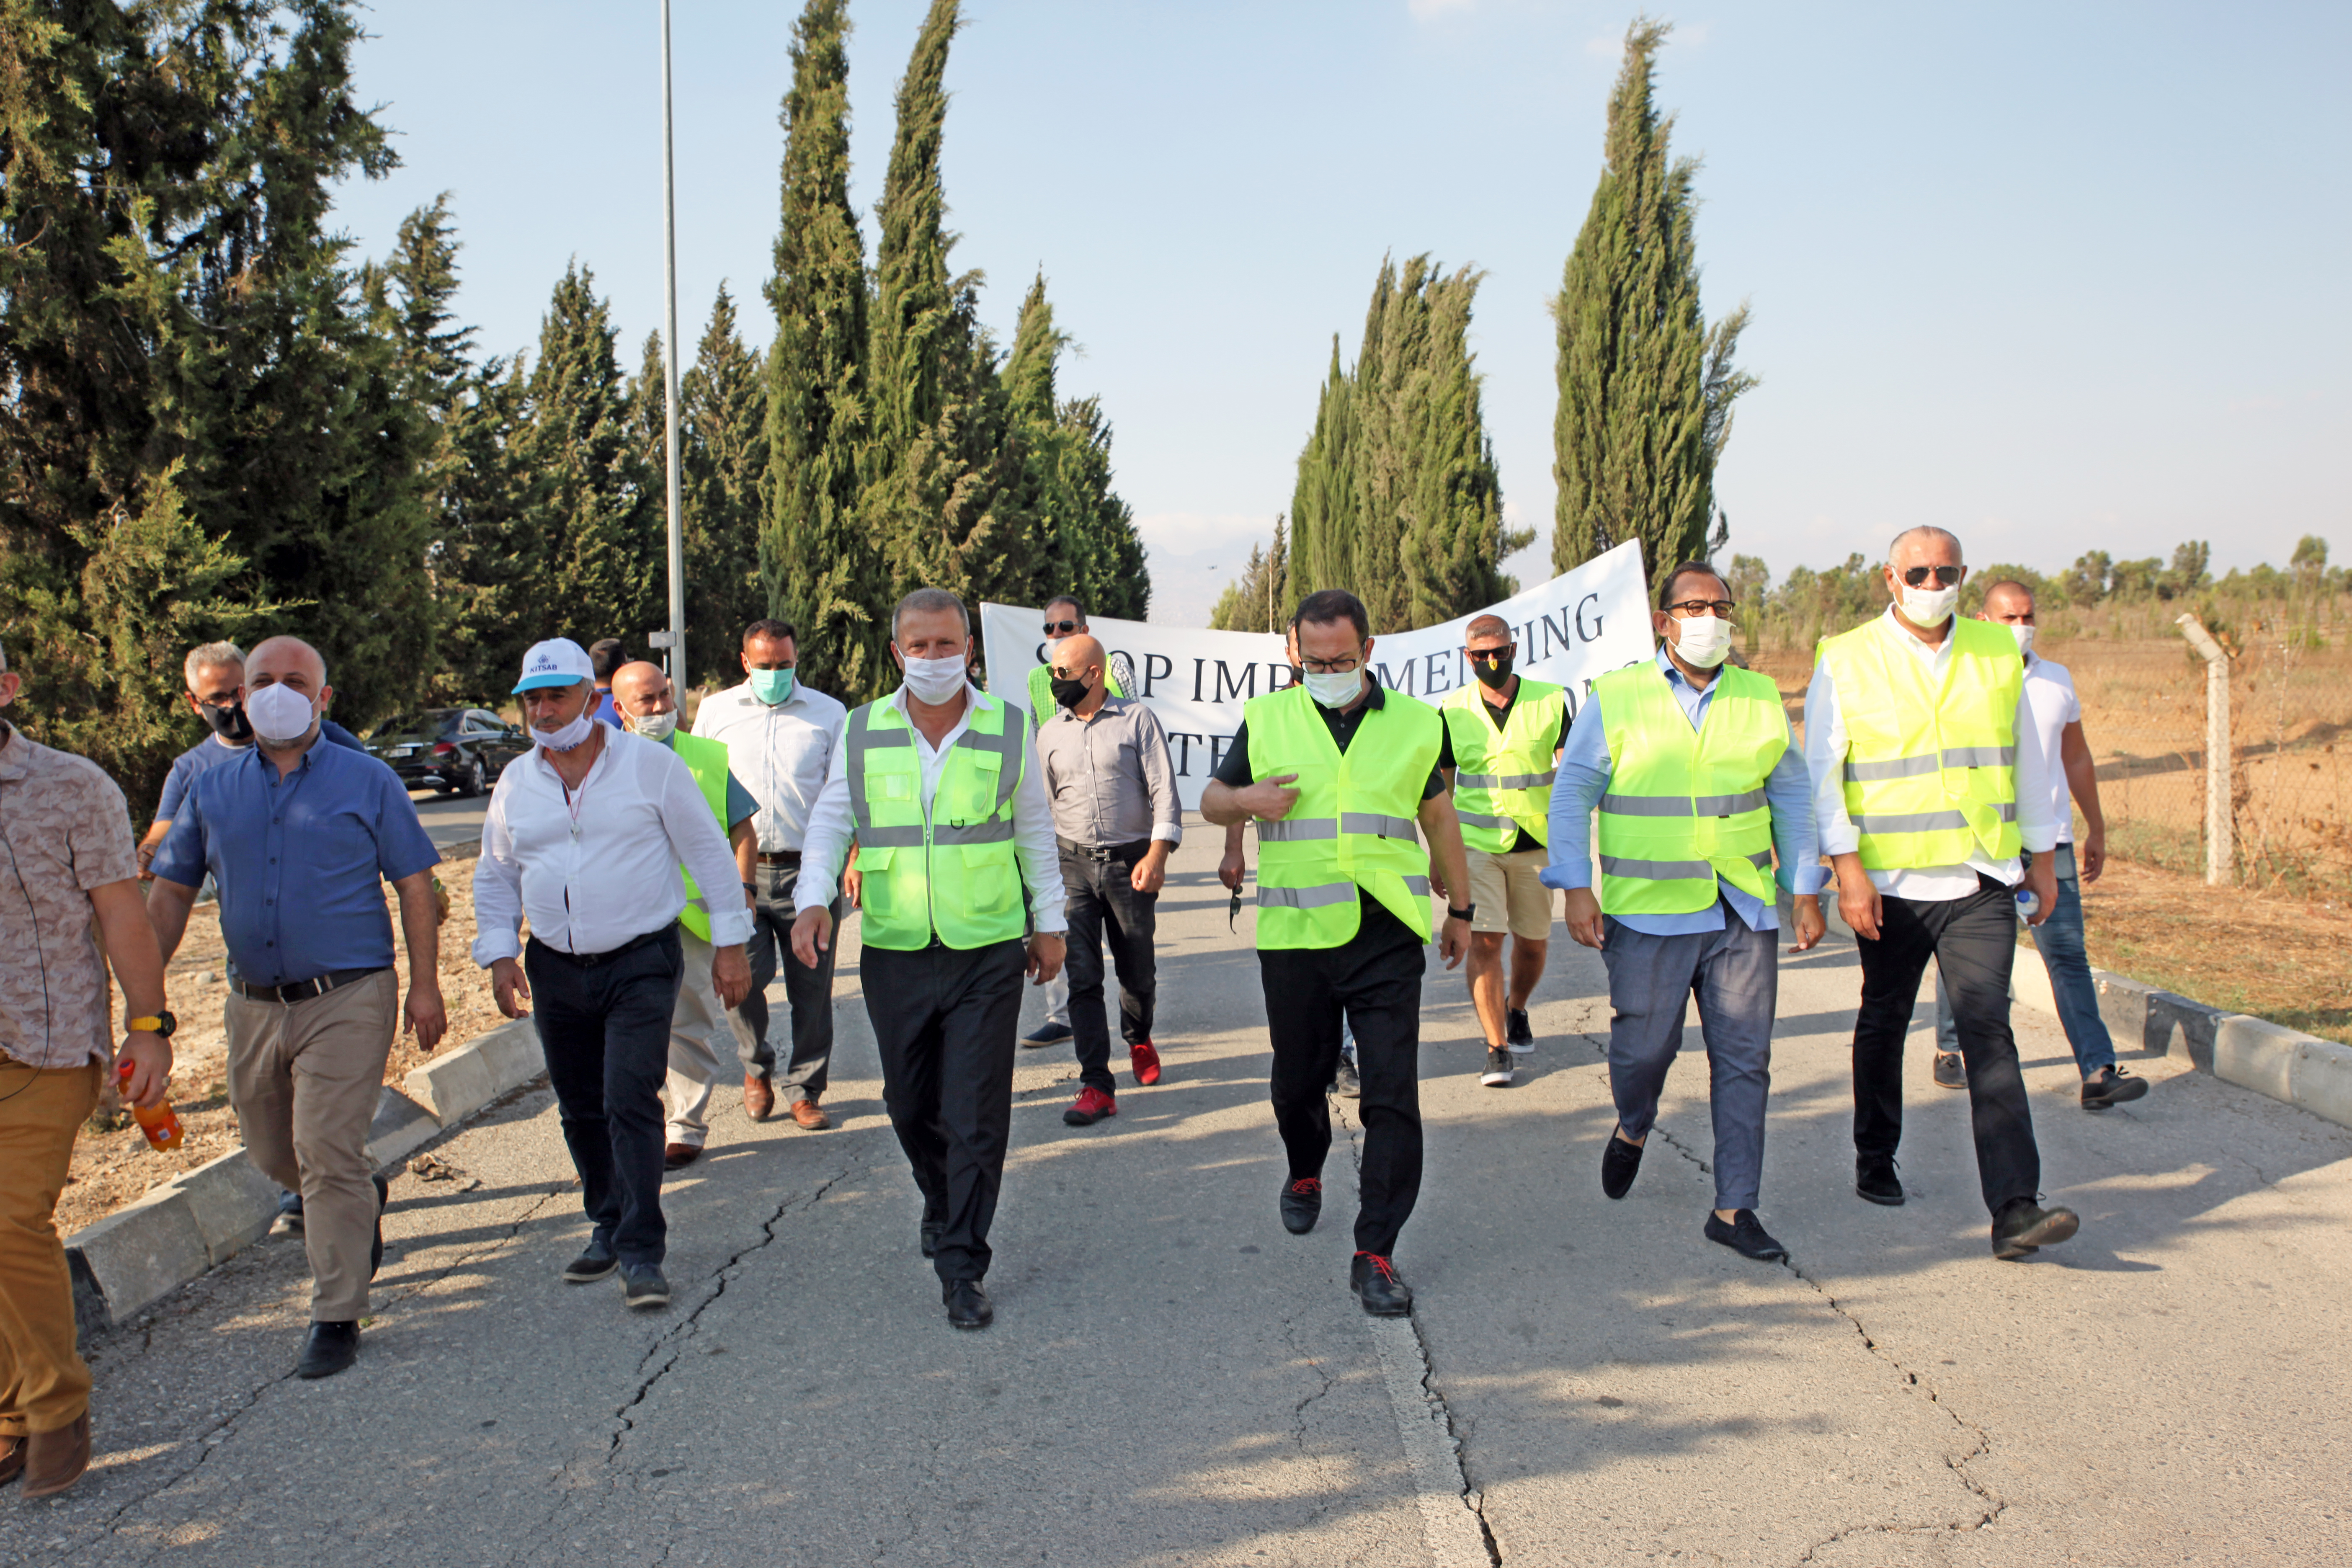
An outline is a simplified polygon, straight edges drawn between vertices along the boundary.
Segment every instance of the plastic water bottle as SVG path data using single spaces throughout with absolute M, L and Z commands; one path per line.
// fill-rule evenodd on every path
M 2021 885 L 2013 893 L 2019 921 L 2021 924 L 2030 923 L 2032 918 L 2040 909 L 2038 895 L 2029 889 Z
M 169 1099 L 166 1098 L 152 1107 L 131 1105 L 131 1113 L 152 1147 L 160 1151 L 178 1149 L 183 1141 L 183 1131 Z M 125 1061 L 119 1070 L 119 1080 L 127 1088 L 134 1065 Z

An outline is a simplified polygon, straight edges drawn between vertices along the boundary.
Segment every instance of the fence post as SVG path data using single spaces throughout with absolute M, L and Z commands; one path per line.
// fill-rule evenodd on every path
M 2175 623 L 2207 666 L 2205 816 L 2206 884 L 2234 883 L 2230 694 L 2228 655 L 2194 614 L 2183 613 Z

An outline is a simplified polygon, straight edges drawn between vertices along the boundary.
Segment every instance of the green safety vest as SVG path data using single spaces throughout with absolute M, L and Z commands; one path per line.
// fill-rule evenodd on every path
M 1770 820 L 1763 784 L 1788 747 L 1790 728 L 1775 684 L 1765 676 L 1727 664 L 1718 669 L 1703 724 L 1695 729 L 1669 685 L 1666 674 L 1653 658 L 1604 674 L 1592 685 L 1608 742 L 1612 773 L 1599 813 L 1601 909 L 1611 915 L 1688 913 L 1712 907 L 1718 897 L 1718 879 L 1767 903 L 1772 901 Z
M 1349 748 L 1342 753 L 1303 686 L 1293 686 L 1244 703 L 1249 757 L 1255 780 L 1293 773 L 1298 797 L 1284 820 L 1259 822 L 1257 945 L 1262 949 L 1339 948 L 1358 934 L 1361 917 L 1360 891 L 1369 892 L 1426 942 L 1432 932 L 1427 855 L 1417 836 L 1417 815 L 1424 785 L 1439 757 L 1443 721 L 1433 709 L 1400 690 L 1386 690 L 1381 708 L 1363 715 Z
M 935 933 L 945 946 L 964 952 L 1024 935 L 1027 910 L 1014 840 L 1013 801 L 1030 750 L 1020 717 L 1003 700 L 976 705 L 943 764 L 930 814 L 924 812 L 916 732 L 903 712 L 887 699 L 853 710 L 845 726 L 845 771 L 861 873 L 865 943 L 902 952 L 927 948 Z
M 1038 727 L 1055 716 L 1057 709 L 1050 689 L 1052 677 L 1049 665 L 1042 664 L 1032 668 L 1027 679 L 1027 689 L 1030 704 L 1030 721 Z M 1105 669 L 1106 690 L 1109 696 L 1122 698 L 1128 695 L 1107 664 Z
M 1466 847 L 1488 853 L 1508 853 L 1522 830 L 1541 838 L 1557 770 L 1556 751 L 1567 701 L 1561 687 L 1521 678 L 1517 696 L 1503 730 L 1496 731 L 1480 687 L 1474 683 L 1451 692 L 1438 707 L 1450 733 L 1456 769 L 1454 784 L 1455 804 Z
M 1859 834 L 1858 855 L 1867 869 L 1960 865 L 1979 851 L 1995 862 L 2015 861 L 2021 849 L 2016 810 L 2016 719 L 2024 667 L 2006 626 L 1955 617 L 1952 647 L 1939 687 L 1928 663 L 1894 640 L 1908 634 L 1881 618 L 1823 641 L 1819 655 L 1831 674 L 1849 743 L 1843 774 L 1845 806 Z
M 726 744 L 675 730 L 667 743 L 693 775 L 724 835 L 730 827 L 727 818 L 730 759 Z M 709 906 L 690 870 L 680 865 L 688 901 L 678 919 L 681 924 L 706 943 L 711 940 Z

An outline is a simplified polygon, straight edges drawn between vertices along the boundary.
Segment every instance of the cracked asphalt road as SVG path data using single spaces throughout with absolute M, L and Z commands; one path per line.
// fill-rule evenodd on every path
M 1213 832 L 1195 831 L 1163 897 L 1161 1087 L 1121 1089 L 1119 1116 L 1090 1131 L 1060 1124 L 1076 1073 L 1063 1048 L 1023 1053 L 988 1332 L 950 1331 L 916 1241 L 919 1203 L 885 1121 L 852 945 L 845 952 L 833 1132 L 719 1117 L 709 1156 L 670 1182 L 672 1310 L 633 1319 L 613 1288 L 556 1281 L 583 1227 L 548 1095 L 530 1089 L 434 1146 L 449 1177 L 395 1181 L 387 1258 L 358 1369 L 316 1385 L 290 1381 L 308 1294 L 299 1245 L 263 1244 L 95 1345 L 97 1467 L 67 1498 L 36 1505 L 0 1492 L 0 1563 L 783 1563 L 1325 1564 L 1727 1563 L 1778 1564 L 2313 1563 L 2345 1557 L 2352 1377 L 2345 1355 L 2352 1131 L 2158 1060 L 2133 1062 L 2157 1087 L 2130 1109 L 2084 1114 L 2054 1022 L 2017 1010 L 2050 1193 L 2084 1212 L 2082 1236 L 2022 1265 L 1990 1261 L 1960 1098 L 1934 1089 L 1915 1049 L 1901 1210 L 1852 1195 L 1846 1038 L 1857 980 L 1849 945 L 1786 961 L 1763 1214 L 1793 1261 L 1756 1266 L 1701 1239 L 1710 1137 L 1696 1028 L 1633 1193 L 1613 1205 L 1598 1192 L 1599 1152 L 1613 1121 L 1600 1053 L 1608 1015 L 1598 959 L 1559 936 L 1519 1087 L 1489 1091 L 1462 979 L 1432 970 L 1423 1058 L 1428 1178 L 1398 1258 L 1420 1299 L 1407 1340 L 1384 1347 L 1346 1293 L 1352 1138 L 1335 1147 L 1325 1224 L 1306 1239 L 1281 1230 L 1255 963 L 1225 925 Z M 1430 1495 L 1441 1447 L 1451 1433 L 1467 1496 Z

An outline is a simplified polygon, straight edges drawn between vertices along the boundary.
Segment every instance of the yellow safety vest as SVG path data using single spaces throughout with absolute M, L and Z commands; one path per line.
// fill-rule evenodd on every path
M 1284 820 L 1259 822 L 1257 945 L 1262 949 L 1335 949 L 1355 937 L 1361 922 L 1360 890 L 1369 892 L 1425 942 L 1431 934 L 1427 853 L 1418 839 L 1417 815 L 1424 786 L 1440 756 L 1442 721 L 1434 710 L 1404 692 L 1386 690 L 1380 708 L 1362 715 L 1349 748 L 1342 753 L 1303 686 L 1293 686 L 1244 703 L 1248 752 L 1255 780 L 1295 773 L 1298 798 Z
M 1718 669 L 1702 725 L 1695 729 L 1654 658 L 1603 674 L 1592 685 L 1611 752 L 1611 781 L 1599 807 L 1601 909 L 1612 915 L 1689 913 L 1711 907 L 1719 896 L 1718 879 L 1769 904 L 1772 849 L 1764 782 L 1789 745 L 1790 726 L 1776 686 L 1763 675 L 1727 665 Z
M 724 835 L 730 827 L 727 817 L 730 758 L 725 743 L 679 731 L 673 731 L 667 744 L 688 768 Z M 689 869 L 680 865 L 688 901 L 678 919 L 687 929 L 706 943 L 711 940 L 709 904 Z
M 1475 683 L 1450 693 L 1438 707 L 1450 733 L 1456 771 L 1453 785 L 1466 847 L 1488 853 L 1510 852 L 1522 830 L 1541 838 L 1557 770 L 1556 752 L 1567 703 L 1563 688 L 1523 678 L 1503 730 L 1497 731 L 1481 689 Z
M 1006 702 L 976 705 L 944 763 L 929 814 L 925 813 L 915 731 L 899 708 L 884 699 L 853 710 L 845 724 L 845 770 L 862 874 L 863 941 L 869 945 L 905 952 L 928 947 L 934 933 L 949 948 L 966 951 L 1024 936 L 1026 910 L 1014 840 L 1013 802 L 1029 752 L 1024 722 Z
M 2016 815 L 2015 726 L 2024 669 L 2013 638 L 2005 626 L 1956 617 L 1950 632 L 1952 646 L 1939 686 L 1928 662 L 1895 641 L 1909 634 L 1881 618 L 1823 641 L 1819 655 L 1831 674 L 1848 740 L 1843 783 L 1846 808 L 1859 833 L 1859 856 L 1865 868 L 1880 869 L 1958 865 L 1980 852 L 1996 862 L 2016 859 L 2021 847 Z

